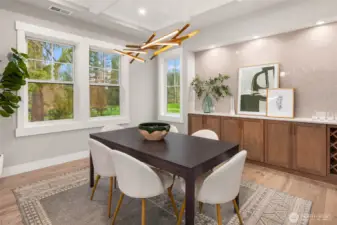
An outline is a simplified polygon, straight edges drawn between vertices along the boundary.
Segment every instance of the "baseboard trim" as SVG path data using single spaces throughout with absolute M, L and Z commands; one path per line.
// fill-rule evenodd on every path
M 3 168 L 3 173 L 1 177 L 6 177 L 23 173 L 40 169 L 68 162 L 85 158 L 89 157 L 89 151 L 87 150 L 75 153 L 59 156 L 52 158 L 40 160 L 22 164 L 17 165 L 8 167 Z

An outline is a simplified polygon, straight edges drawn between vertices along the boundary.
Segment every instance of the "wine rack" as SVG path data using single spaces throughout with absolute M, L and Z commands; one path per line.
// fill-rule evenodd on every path
M 332 174 L 337 175 L 337 127 L 330 127 L 330 147 L 330 174 Z

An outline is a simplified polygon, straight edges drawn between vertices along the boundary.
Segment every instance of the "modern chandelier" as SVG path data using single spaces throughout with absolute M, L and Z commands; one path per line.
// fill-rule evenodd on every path
M 196 35 L 200 30 L 196 30 L 186 35 L 179 37 L 191 24 L 187 24 L 180 29 L 175 30 L 172 32 L 157 39 L 154 39 L 157 34 L 153 33 L 146 42 L 139 45 L 131 44 L 127 44 L 125 49 L 121 50 L 113 49 L 116 53 L 127 56 L 131 58 L 130 64 L 136 60 L 140 62 L 145 62 L 144 58 L 140 57 L 140 55 L 147 55 L 150 51 L 154 53 L 150 58 L 150 60 L 154 59 L 158 55 L 170 49 L 175 46 L 180 46 L 182 42 Z

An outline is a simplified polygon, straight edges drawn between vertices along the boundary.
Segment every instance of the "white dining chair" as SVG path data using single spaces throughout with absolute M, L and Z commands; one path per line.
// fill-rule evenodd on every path
M 237 203 L 235 199 L 239 193 L 242 175 L 247 154 L 248 151 L 242 150 L 234 156 L 228 161 L 218 169 L 213 172 L 209 175 L 199 177 L 196 182 L 196 198 L 201 204 L 205 203 L 212 204 L 216 204 L 217 218 L 218 225 L 222 225 L 221 211 L 220 204 L 223 204 L 232 201 L 239 220 L 240 224 L 243 225 L 242 219 Z M 186 203 L 186 199 L 185 199 L 182 206 L 177 223 L 177 225 L 180 225 L 181 223 L 185 208 Z M 185 193 L 185 183 L 183 179 L 181 181 L 181 188 Z
M 176 126 L 170 124 L 170 128 L 169 132 L 175 133 L 179 133 L 179 131 Z
M 119 125 L 113 124 L 109 124 L 111 125 L 105 125 L 101 130 L 101 132 L 113 131 L 114 130 L 124 129 L 125 128 Z
M 202 129 L 204 130 L 200 130 L 193 133 L 192 136 L 194 136 L 198 137 L 211 139 L 215 140 L 219 140 L 219 137 L 218 136 L 214 131 L 206 129 Z
M 116 218 L 121 206 L 125 194 L 126 195 L 132 198 L 142 199 L 142 215 L 141 224 L 144 225 L 146 224 L 146 214 L 145 216 L 146 200 L 144 199 L 154 197 L 160 195 L 164 193 L 166 188 L 168 190 L 168 194 L 172 204 L 176 217 L 178 217 L 178 210 L 175 203 L 172 192 L 172 188 L 171 188 L 173 180 L 171 175 L 169 173 L 151 168 L 146 164 L 124 153 L 114 150 L 113 149 L 112 154 L 114 163 L 117 175 L 118 182 L 121 193 L 120 198 L 115 211 L 112 222 L 112 225 L 114 225 Z
M 112 195 L 113 189 L 114 177 L 116 177 L 116 173 L 111 155 L 111 149 L 105 145 L 93 139 L 89 139 L 89 146 L 93 162 L 94 167 L 97 174 L 95 182 L 90 199 L 91 200 L 93 200 L 96 189 L 98 184 L 101 177 L 106 177 L 110 178 L 110 186 L 108 200 L 108 213 L 109 219 L 111 216 L 111 209 Z

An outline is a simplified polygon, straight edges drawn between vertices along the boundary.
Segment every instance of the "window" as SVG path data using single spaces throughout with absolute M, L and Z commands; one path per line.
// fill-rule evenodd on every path
M 112 116 L 120 115 L 120 83 L 119 79 L 120 73 L 120 55 L 98 51 L 90 50 L 89 55 L 89 69 L 90 91 L 90 113 L 91 117 Z
M 25 23 L 17 21 L 15 25 L 17 32 L 17 51 L 29 54 L 27 64 L 30 75 L 26 85 L 17 92 L 22 99 L 17 112 L 17 122 L 16 137 L 84 129 L 101 127 L 107 124 L 123 124 L 130 123 L 129 94 L 129 58 L 114 54 L 110 50 L 124 48 L 118 45 L 82 36 Z
M 181 85 L 183 81 L 182 58 L 182 54 L 183 50 L 180 48 L 178 48 L 173 50 L 160 54 L 158 58 L 159 79 L 158 88 L 158 95 L 159 93 L 158 102 L 158 113 L 159 111 L 158 120 L 162 121 L 182 123 L 183 121 L 183 109 L 182 104 L 183 94 Z
M 28 69 L 30 76 L 28 83 L 28 121 L 33 122 L 53 120 L 72 119 L 74 116 L 73 111 L 73 95 L 74 69 L 73 59 L 74 47 L 72 46 L 55 43 L 39 40 L 27 39 L 28 61 Z
M 167 101 L 166 99 L 167 105 L 166 112 L 169 113 L 175 114 L 179 114 L 180 112 L 180 60 L 181 59 L 178 58 L 174 59 L 168 59 L 167 62 L 167 72 L 166 74 L 167 78 L 166 82 L 167 94 Z

